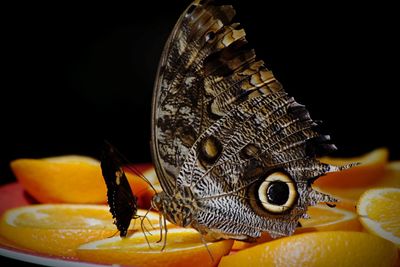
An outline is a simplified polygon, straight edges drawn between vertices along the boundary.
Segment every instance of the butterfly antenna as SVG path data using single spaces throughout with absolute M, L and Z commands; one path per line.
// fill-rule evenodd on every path
M 126 166 L 124 167 L 128 169 L 131 171 L 147 183 L 151 188 L 154 192 L 155 193 L 157 193 L 156 189 L 154 187 L 150 181 L 135 167 L 131 165 Z

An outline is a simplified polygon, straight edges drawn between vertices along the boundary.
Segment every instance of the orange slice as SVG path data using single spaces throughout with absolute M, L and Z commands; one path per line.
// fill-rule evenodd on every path
M 108 206 L 104 205 L 85 205 L 63 204 L 40 204 L 11 209 L 4 213 L 0 221 L 0 236 L 23 248 L 47 254 L 68 257 L 76 257 L 75 248 L 83 243 L 101 239 L 119 234 L 113 222 Z M 157 213 L 150 212 L 147 216 L 153 227 L 158 227 L 159 217 Z M 141 231 L 141 226 L 140 221 L 133 220 L 131 223 L 130 232 L 137 231 Z M 148 221 L 144 219 L 145 229 L 153 229 Z M 144 215 L 146 211 L 140 209 L 137 215 Z
M 388 163 L 385 167 L 383 176 L 379 177 L 374 185 L 365 185 L 354 187 L 326 187 L 320 188 L 317 186 L 313 186 L 316 190 L 330 195 L 339 200 L 339 202 L 335 203 L 338 207 L 350 210 L 355 212 L 357 202 L 361 195 L 367 190 L 372 188 L 381 187 L 393 187 L 400 188 L 400 161 L 393 161 Z
M 379 148 L 359 157 L 349 158 L 338 158 L 324 157 L 320 159 L 322 162 L 338 166 L 346 165 L 352 163 L 360 163 L 360 165 L 351 168 L 340 172 L 330 173 L 317 179 L 314 184 L 319 187 L 323 188 L 330 187 L 359 187 L 373 185 L 377 183 L 384 175 L 385 171 L 385 167 L 388 162 L 389 153 L 387 148 Z
M 11 162 L 11 168 L 17 179 L 28 193 L 41 203 L 85 203 L 89 204 L 96 203 L 106 203 L 107 191 L 105 183 L 102 175 L 99 161 L 90 157 L 75 155 L 68 155 L 64 156 L 36 159 L 18 159 Z M 140 178 L 127 172 L 127 177 L 132 189 L 136 195 L 140 192 L 145 192 L 148 185 Z
M 375 189 L 371 189 L 367 191 L 361 196 L 357 205 L 357 211 L 360 217 L 360 221 L 367 231 L 393 242 L 395 244 L 400 248 L 400 188 L 377 188 Z
M 343 209 L 336 207 L 331 208 L 325 205 L 319 205 L 315 206 L 309 207 L 307 213 L 311 217 L 308 219 L 300 219 L 299 221 L 303 227 L 296 229 L 296 233 L 299 233 L 315 231 L 333 231 L 337 230 L 356 231 L 361 231 L 362 227 L 359 221 L 356 213 Z
M 302 226 L 296 229 L 295 234 L 318 231 L 334 231 L 338 230 L 355 231 L 361 231 L 362 227 L 359 221 L 356 213 L 343 209 L 337 207 L 333 208 L 329 207 L 325 205 L 318 205 L 309 207 L 307 213 L 311 217 L 308 219 L 300 219 L 299 221 Z M 269 241 L 273 240 L 266 232 L 254 243 L 248 243 L 240 241 L 235 241 L 233 248 L 235 250 L 239 250 L 250 247 Z
M 398 259 L 398 252 L 396 247 L 393 243 L 374 235 L 368 233 L 347 231 L 329 231 L 327 232 L 320 232 L 306 233 L 283 238 L 262 244 L 248 249 L 242 250 L 232 255 L 226 256 L 221 259 L 219 267 L 250 266 L 350 266 L 394 266 Z
M 367 187 L 355 188 L 330 188 L 322 189 L 315 186 L 313 186 L 314 189 L 318 191 L 329 195 L 333 197 L 339 201 L 335 203 L 336 207 L 348 210 L 354 212 L 356 212 L 356 206 L 359 196 L 361 196 L 364 191 L 368 189 Z
M 77 250 L 78 257 L 82 260 L 101 263 L 140 266 L 216 266 L 221 257 L 228 254 L 232 245 L 232 240 L 227 240 L 204 244 L 199 233 L 193 229 L 179 228 L 168 230 L 166 247 L 162 251 L 163 241 L 156 243 L 159 239 L 160 230 L 152 231 L 146 234 L 149 242 L 147 243 L 143 233 L 136 234 L 124 239 L 117 237 L 110 238 L 93 242 L 80 246 Z

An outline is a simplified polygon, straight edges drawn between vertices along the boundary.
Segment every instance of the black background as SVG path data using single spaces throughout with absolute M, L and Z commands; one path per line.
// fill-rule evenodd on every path
M 16 6 L 3 10 L 10 16 L 3 25 L 3 75 L 0 102 L 0 127 L 1 132 L 0 157 L 0 180 L 4 183 L 14 179 L 9 168 L 10 160 L 25 157 L 43 157 L 67 154 L 80 154 L 98 157 L 103 140 L 107 139 L 133 162 L 151 162 L 149 144 L 151 96 L 158 62 L 165 41 L 176 20 L 187 5 L 189 1 L 165 1 L 158 3 L 148 1 L 136 6 L 125 6 L 109 3 L 102 5 L 97 3 L 90 7 L 67 3 Z M 390 148 L 392 159 L 399 159 L 399 102 L 396 96 L 399 86 L 399 58 L 398 23 L 394 14 L 395 8 L 382 2 L 352 6 L 338 2 L 311 3 L 303 2 L 295 4 L 269 2 L 267 7 L 258 6 L 261 1 L 235 1 L 234 5 L 239 13 L 235 20 L 240 21 L 246 30 L 248 40 L 256 50 L 258 57 L 264 60 L 289 93 L 300 103 L 306 104 L 313 118 L 324 121 L 325 129 L 339 149 L 334 155 L 352 156 L 367 152 L 377 147 L 385 146 Z

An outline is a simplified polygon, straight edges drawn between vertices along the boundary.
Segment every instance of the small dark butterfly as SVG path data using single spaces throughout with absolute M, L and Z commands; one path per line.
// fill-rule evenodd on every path
M 101 163 L 102 174 L 107 186 L 107 195 L 110 211 L 115 221 L 114 222 L 118 229 L 121 237 L 126 237 L 131 220 L 139 217 L 137 214 L 138 205 L 136 196 L 132 192 L 125 174 L 122 168 L 123 165 L 118 154 L 116 152 L 114 147 L 107 143 L 104 146 Z

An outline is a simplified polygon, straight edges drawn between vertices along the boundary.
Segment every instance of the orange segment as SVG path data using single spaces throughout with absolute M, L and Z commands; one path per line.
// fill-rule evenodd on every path
M 343 209 L 337 207 L 331 208 L 325 205 L 318 205 L 309 207 L 307 213 L 311 217 L 308 219 L 300 219 L 299 221 L 302 226 L 296 229 L 295 234 L 318 231 L 334 231 L 338 230 L 355 231 L 361 231 L 362 227 L 357 217 L 356 213 Z M 250 247 L 269 241 L 273 240 L 268 234 L 264 233 L 255 243 L 248 243 L 240 241 L 235 241 L 233 249 L 238 250 Z
M 156 230 L 147 234 L 150 246 L 147 243 L 143 233 L 139 233 L 131 236 L 125 239 L 118 237 L 110 238 L 93 242 L 80 246 L 77 250 L 78 257 L 82 260 L 101 263 L 127 265 L 134 266 L 216 266 L 221 257 L 228 254 L 232 245 L 232 240 L 227 240 L 216 242 L 204 244 L 201 239 L 201 235 L 193 229 L 177 228 L 168 231 L 166 247 L 161 251 L 164 242 L 158 242 L 160 232 Z M 213 258 L 209 256 L 209 251 Z
M 18 159 L 11 162 L 11 168 L 17 179 L 28 193 L 40 202 L 45 203 L 106 203 L 106 188 L 102 176 L 99 162 L 93 158 L 81 156 L 69 155 L 71 156 L 65 156 L 37 159 Z
M 383 176 L 377 178 L 376 184 L 371 185 L 367 185 L 347 187 L 346 186 L 340 187 L 325 187 L 321 188 L 317 186 L 313 186 L 316 190 L 330 195 L 339 200 L 339 202 L 335 203 L 338 207 L 350 210 L 351 211 L 356 211 L 356 205 L 359 198 L 365 191 L 374 187 L 393 187 L 400 188 L 400 161 L 393 161 L 388 163 L 385 167 Z
M 11 168 L 17 179 L 28 193 L 41 203 L 107 203 L 106 195 L 107 189 L 102 175 L 99 161 L 90 157 L 74 155 L 62 156 L 38 159 L 18 159 L 11 162 Z M 127 178 L 135 195 L 146 192 L 148 186 L 146 182 L 131 173 L 127 173 Z
M 0 236 L 21 247 L 47 254 L 68 257 L 76 257 L 75 248 L 83 243 L 108 237 L 118 235 L 118 231 L 114 225 L 108 206 L 104 205 L 84 205 L 62 204 L 38 204 L 12 209 L 6 212 L 1 219 L 0 224 Z M 149 219 L 154 227 L 158 226 L 159 217 L 157 213 L 152 212 L 147 215 Z M 130 232 L 141 229 L 140 222 L 131 221 Z M 144 223 L 147 229 L 152 229 L 148 221 L 144 219 Z M 147 211 L 139 210 L 137 214 L 142 215 Z
M 322 189 L 314 186 L 313 188 L 318 191 L 329 195 L 333 197 L 339 201 L 335 203 L 336 207 L 348 210 L 355 212 L 356 210 L 356 204 L 359 197 L 367 188 L 364 187 L 360 188 L 330 188 Z
M 340 166 L 358 162 L 360 165 L 340 172 L 330 173 L 317 179 L 314 184 L 319 187 L 323 188 L 328 187 L 346 187 L 365 186 L 372 185 L 378 182 L 380 178 L 382 178 L 385 172 L 385 167 L 388 161 L 389 155 L 388 149 L 384 148 L 379 148 L 359 157 L 349 158 L 336 158 L 326 157 L 320 158 L 321 162 L 327 163 L 333 165 Z
M 319 205 L 315 206 L 309 207 L 307 213 L 311 217 L 308 219 L 301 219 L 299 220 L 302 226 L 302 227 L 296 229 L 296 233 L 308 232 L 315 231 L 331 231 L 338 230 L 357 231 L 361 231 L 362 227 L 358 220 L 356 213 L 343 209 L 336 207 L 332 208 L 325 205 Z
M 377 188 L 375 189 L 371 189 L 367 191 L 361 196 L 357 205 L 357 211 L 360 217 L 361 222 L 368 232 L 372 233 L 391 241 L 400 247 L 400 188 Z
M 250 266 L 350 266 L 394 266 L 398 258 L 398 252 L 396 246 L 390 242 L 381 238 L 367 233 L 347 231 L 329 231 L 327 232 L 320 232 L 306 233 L 283 238 L 240 251 L 232 255 L 226 256 L 221 259 L 219 267 Z

